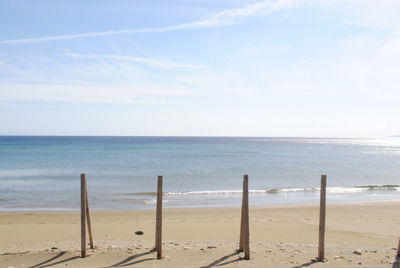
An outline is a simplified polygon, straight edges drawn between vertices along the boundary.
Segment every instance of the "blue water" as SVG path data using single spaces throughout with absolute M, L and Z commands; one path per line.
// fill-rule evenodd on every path
M 37 209 L 79 209 L 80 173 L 87 174 L 91 207 L 98 209 L 145 209 L 154 207 L 156 180 L 158 175 L 164 175 L 165 206 L 175 207 L 182 206 L 207 206 L 238 205 L 240 201 L 240 192 L 243 174 L 249 175 L 251 193 L 249 201 L 253 204 L 262 204 L 308 202 L 318 201 L 318 187 L 321 174 L 328 174 L 328 201 L 378 200 L 400 198 L 400 187 L 351 187 L 373 185 L 398 185 L 400 180 L 400 138 L 370 139 L 290 138 L 236 138 L 214 137 L 42 137 L 0 136 L 0 210 Z

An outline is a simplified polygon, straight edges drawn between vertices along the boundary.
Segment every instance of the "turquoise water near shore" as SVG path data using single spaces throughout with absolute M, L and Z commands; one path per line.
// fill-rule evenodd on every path
M 203 137 L 58 137 L 0 136 L 0 210 L 53 209 L 79 209 L 79 173 L 87 173 L 91 206 L 96 209 L 142 209 L 153 208 L 155 202 L 156 176 L 164 175 L 165 207 L 240 205 L 242 176 L 248 173 L 250 182 L 250 204 L 266 204 L 312 202 L 318 201 L 320 174 L 328 174 L 328 201 L 350 201 L 395 199 L 400 197 L 400 138 L 370 139 L 299 138 Z

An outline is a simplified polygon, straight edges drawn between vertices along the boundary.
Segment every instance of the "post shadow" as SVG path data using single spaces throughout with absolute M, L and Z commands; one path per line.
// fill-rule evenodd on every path
M 306 263 L 301 264 L 297 266 L 293 266 L 293 268 L 301 268 L 308 267 L 314 264 L 317 264 L 318 262 L 314 260 L 314 261 L 312 260 Z
M 145 256 L 153 253 L 154 251 L 151 250 L 149 251 L 131 256 L 117 263 L 107 267 L 107 268 L 118 267 L 123 267 L 133 265 L 147 261 L 153 260 L 157 260 L 156 259 L 155 257 L 142 259 L 134 261 L 132 261 L 143 256 Z
M 392 266 L 392 268 L 400 268 L 400 256 L 396 256 Z
M 224 262 L 225 260 L 229 259 L 229 258 L 234 256 L 240 254 L 240 251 L 236 251 L 232 253 L 224 256 L 205 266 L 201 266 L 200 268 L 210 268 L 216 266 L 221 266 L 229 264 L 235 262 L 244 260 L 244 258 L 240 258 L 240 257 L 236 259 L 230 261 Z
M 67 253 L 66 251 L 62 251 L 56 255 L 42 262 L 35 265 L 28 267 L 31 268 L 41 268 L 48 267 L 63 263 L 79 258 L 78 256 L 75 256 L 65 259 L 52 263 L 51 262 L 63 256 Z

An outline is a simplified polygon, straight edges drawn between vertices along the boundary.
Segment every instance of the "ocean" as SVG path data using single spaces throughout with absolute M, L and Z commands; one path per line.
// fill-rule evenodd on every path
M 164 207 L 175 207 L 236 206 L 240 204 L 242 180 L 244 174 L 249 174 L 250 205 L 261 205 L 291 203 L 318 202 L 320 177 L 322 173 L 328 175 L 327 202 L 341 202 L 396 199 L 400 199 L 400 138 L 370 139 L 320 138 L 205 137 L 120 137 L 0 136 L 0 210 L 74 210 L 80 208 L 80 173 L 86 173 L 91 208 L 104 210 L 121 209 L 154 209 L 157 176 L 162 175 L 164 179 Z

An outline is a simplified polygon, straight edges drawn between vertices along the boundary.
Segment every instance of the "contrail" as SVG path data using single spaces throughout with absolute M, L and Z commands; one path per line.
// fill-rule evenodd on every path
M 0 40 L 0 44 L 15 44 L 30 43 L 50 41 L 60 40 L 75 39 L 90 37 L 108 36 L 113 35 L 159 32 L 164 32 L 180 30 L 200 29 L 202 28 L 219 27 L 229 25 L 236 23 L 239 19 L 258 14 L 267 14 L 279 10 L 291 7 L 294 1 L 295 0 L 277 0 L 273 2 L 267 1 L 259 2 L 239 8 L 229 9 L 223 10 L 219 12 L 200 20 L 168 26 L 156 27 L 150 27 L 138 29 L 111 30 L 107 31 L 93 32 L 77 34 L 51 36 L 43 37 L 19 39 L 4 40 Z

